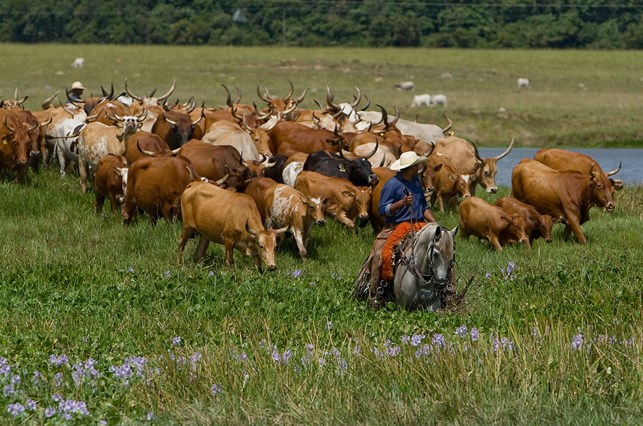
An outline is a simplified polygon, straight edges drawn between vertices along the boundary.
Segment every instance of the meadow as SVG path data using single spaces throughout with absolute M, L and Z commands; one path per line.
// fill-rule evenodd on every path
M 473 281 L 463 304 L 456 312 L 406 312 L 391 305 L 375 312 L 351 297 L 354 278 L 375 237 L 368 224 L 354 234 L 334 222 L 313 230 L 307 260 L 300 260 L 290 239 L 279 246 L 276 271 L 260 273 L 249 259 L 235 253 L 236 267 L 225 267 L 222 246 L 211 246 L 203 263 L 194 262 L 195 240 L 186 246 L 184 267 L 175 265 L 180 224 L 160 222 L 154 227 L 143 216 L 127 228 L 119 215 L 93 213 L 93 193 L 81 194 L 77 176 L 60 177 L 55 166 L 30 174 L 27 185 L 17 185 L 4 175 L 0 182 L 0 315 L 0 421 L 33 424 L 366 424 L 640 424 L 643 420 L 642 314 L 643 244 L 643 188 L 628 186 L 616 194 L 617 209 L 611 215 L 592 208 L 590 221 L 583 226 L 588 245 L 562 240 L 562 225 L 556 225 L 551 244 L 538 239 L 530 251 L 514 245 L 497 254 L 485 242 L 457 237 L 457 282 Z M 324 99 L 325 84 L 331 84 L 337 100 L 350 99 L 356 85 L 373 100 L 389 108 L 399 104 L 404 117 L 411 117 L 410 94 L 392 89 L 393 81 L 412 79 L 430 92 L 436 83 L 449 97 L 449 107 L 417 109 L 421 121 L 443 123 L 443 111 L 453 120 L 456 134 L 478 135 L 482 145 L 500 146 L 515 133 L 518 145 L 539 146 L 550 140 L 561 146 L 636 146 L 640 137 L 641 52 L 604 52 L 209 48 L 0 45 L 6 61 L 0 63 L 0 97 L 29 95 L 26 107 L 37 108 L 42 99 L 77 79 L 97 92 L 112 81 L 120 91 L 124 77 L 134 92 L 165 91 L 175 76 L 178 84 L 172 99 L 193 97 L 211 107 L 226 101 L 220 83 L 240 86 L 246 101 L 256 100 L 257 81 L 276 94 L 287 93 L 289 77 L 298 89 L 317 87 L 305 103 Z M 452 229 L 458 222 L 457 213 L 435 213 L 439 222 Z M 518 92 L 514 79 L 524 74 L 533 82 L 530 91 Z M 76 56 L 84 56 L 88 66 L 79 70 L 68 67 Z M 494 195 L 478 194 L 490 201 L 509 194 L 509 187 Z M 498 106 L 505 106 L 512 119 L 497 117 Z

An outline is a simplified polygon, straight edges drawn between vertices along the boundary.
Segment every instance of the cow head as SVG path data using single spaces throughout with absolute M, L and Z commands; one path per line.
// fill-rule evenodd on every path
M 326 222 L 324 213 L 323 208 L 323 204 L 321 198 L 317 197 L 308 197 L 302 196 L 301 200 L 306 207 L 306 213 L 307 217 L 311 219 L 316 225 L 320 226 L 324 226 Z
M 359 219 L 364 220 L 368 219 L 369 215 L 371 199 L 372 191 L 373 188 L 370 186 L 357 186 L 355 194 L 355 202 L 357 206 L 358 216 Z
M 265 264 L 268 270 L 272 270 L 276 269 L 275 253 L 277 245 L 277 237 L 283 234 L 287 231 L 288 227 L 280 228 L 282 229 L 272 230 L 262 229 L 256 232 L 252 231 L 246 221 L 246 231 L 252 236 L 255 248 L 261 259 L 263 264 Z
M 498 156 L 484 159 L 480 157 L 480 155 L 476 145 L 472 141 L 468 141 L 473 145 L 477 161 L 477 166 L 474 177 L 474 181 L 470 184 L 480 183 L 483 188 L 489 193 L 497 193 L 497 186 L 495 181 L 495 177 L 497 173 L 497 162 L 509 154 L 513 146 L 514 140 L 512 139 L 508 148 Z
M 548 243 L 552 241 L 552 235 L 551 235 L 553 224 L 553 220 L 550 215 L 544 214 L 539 217 L 537 222 L 537 226 L 536 230 L 537 230 L 535 237 L 539 236 L 543 238 Z
M 6 152 L 5 157 L 14 158 L 18 167 L 24 167 L 27 163 L 29 158 L 28 153 L 31 140 L 29 133 L 39 124 L 28 128 L 17 120 L 16 116 L 6 116 L 3 125 L 6 134 L 2 138 L 3 152 Z
M 593 162 L 589 170 L 589 179 L 588 188 L 590 195 L 590 202 L 602 208 L 608 212 L 613 212 L 615 208 L 615 204 L 612 196 L 614 189 L 610 184 L 609 180 L 606 175 L 598 170 Z
M 371 164 L 367 159 L 374 155 L 378 148 L 378 144 L 376 143 L 375 148 L 371 154 L 364 158 L 357 158 L 350 160 L 345 157 L 341 149 L 337 152 L 343 161 L 338 166 L 341 172 L 345 172 L 348 171 L 348 180 L 349 180 L 356 185 L 361 186 L 369 186 L 374 187 L 380 181 L 377 175 L 373 173 Z

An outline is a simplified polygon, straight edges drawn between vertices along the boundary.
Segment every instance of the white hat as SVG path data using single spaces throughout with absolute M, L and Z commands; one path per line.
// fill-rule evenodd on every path
M 71 88 L 73 90 L 75 89 L 86 90 L 86 89 L 82 84 L 80 81 L 76 81 L 72 83 Z
M 425 156 L 419 156 L 413 151 L 409 151 L 401 154 L 400 158 L 390 165 L 389 168 L 393 170 L 401 170 L 415 165 L 419 163 L 427 161 L 429 159 Z

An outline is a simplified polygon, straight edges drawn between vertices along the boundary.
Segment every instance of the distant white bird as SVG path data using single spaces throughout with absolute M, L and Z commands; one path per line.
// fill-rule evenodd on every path
M 84 66 L 85 61 L 83 57 L 79 57 L 75 59 L 71 65 L 71 67 L 76 68 L 83 68 Z

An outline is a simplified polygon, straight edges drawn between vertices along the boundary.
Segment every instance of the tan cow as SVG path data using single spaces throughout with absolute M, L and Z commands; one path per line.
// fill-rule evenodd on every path
M 532 241 L 541 237 L 547 242 L 552 242 L 551 234 L 553 223 L 552 217 L 546 214 L 542 215 L 532 206 L 524 203 L 512 197 L 503 197 L 496 201 L 495 205 L 502 208 L 507 214 L 518 214 L 523 217 L 525 227 L 523 232 L 530 237 L 525 243 L 530 249 Z M 511 243 L 516 241 L 507 241 Z M 501 241 L 503 245 L 505 244 Z
M 429 155 L 424 174 L 430 176 L 433 183 L 434 189 L 430 195 L 430 202 L 433 207 L 437 203 L 440 212 L 445 212 L 444 205 L 446 204 L 451 207 L 455 207 L 458 196 L 465 198 L 470 196 L 469 188 L 468 184 L 463 177 L 459 174 L 448 158 L 439 154 Z
M 502 251 L 502 242 L 514 241 L 523 242 L 529 241 L 529 237 L 525 234 L 523 221 L 521 216 L 517 214 L 509 215 L 501 208 L 490 204 L 484 200 L 474 196 L 463 199 L 459 207 L 460 218 L 459 221 L 459 227 L 462 237 L 468 238 L 471 234 L 481 239 L 487 239 L 497 251 Z
M 193 182 L 187 186 L 181 198 L 181 205 L 183 229 L 179 240 L 177 260 L 180 266 L 183 262 L 183 252 L 186 242 L 197 232 L 202 236 L 197 251 L 197 257 L 200 261 L 204 256 L 210 242 L 214 242 L 225 246 L 225 256 L 227 265 L 234 265 L 233 250 L 235 248 L 245 255 L 253 256 L 257 267 L 261 268 L 262 262 L 270 269 L 276 269 L 275 254 L 277 236 L 285 232 L 286 228 L 275 230 L 266 230 L 262 223 L 260 214 L 251 196 L 243 193 L 237 193 L 225 190 L 205 182 Z
M 106 198 L 110 200 L 112 212 L 117 213 L 119 204 L 123 202 L 127 187 L 128 164 L 125 156 L 109 154 L 99 160 L 94 179 L 95 201 L 94 205 L 96 214 L 100 214 Z
M 476 145 L 471 141 L 453 136 L 449 136 L 438 140 L 434 149 L 435 154 L 441 154 L 447 157 L 451 162 L 460 175 L 469 181 L 469 192 L 475 196 L 476 187 L 479 183 L 488 193 L 497 193 L 497 188 L 495 178 L 497 171 L 497 162 L 504 157 L 509 154 L 513 146 L 513 139 L 507 149 L 498 156 L 489 158 L 481 158 Z
M 324 226 L 325 222 L 321 198 L 310 198 L 299 191 L 287 185 L 281 184 L 269 178 L 258 178 L 252 180 L 244 191 L 253 197 L 261 214 L 263 222 L 268 229 L 287 227 L 288 231 L 293 235 L 301 258 L 308 256 L 306 247 L 310 236 L 310 231 L 313 225 Z
M 355 219 L 358 218 L 364 220 L 368 219 L 372 191 L 372 187 L 360 187 L 356 186 L 346 179 L 326 176 L 316 172 L 308 171 L 301 171 L 297 177 L 294 185 L 295 189 L 312 198 L 320 198 L 323 204 L 325 213 L 333 217 L 346 226 L 351 230 L 355 229 Z

